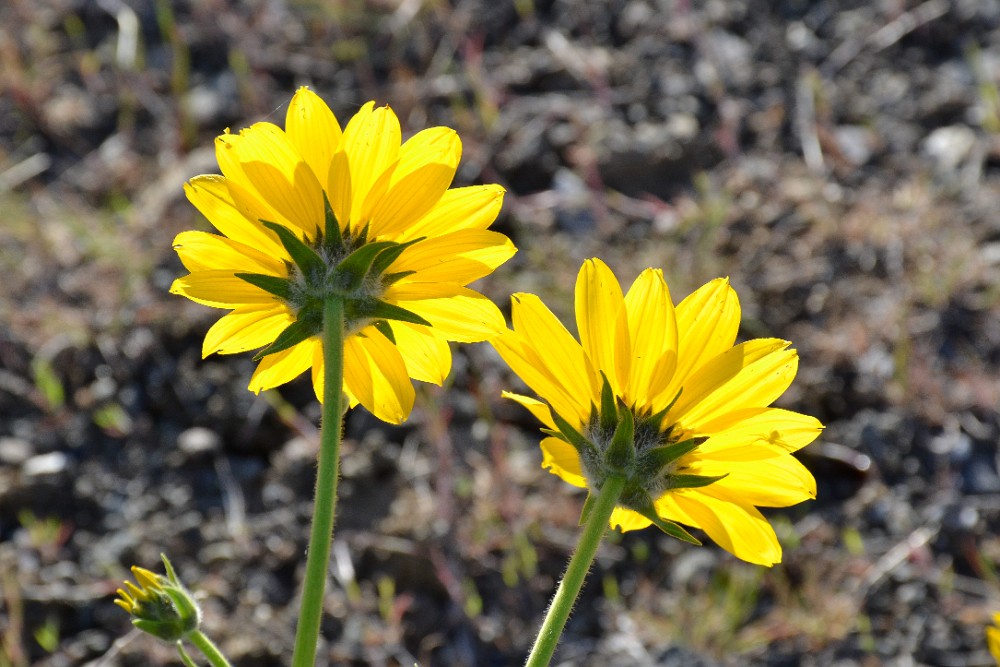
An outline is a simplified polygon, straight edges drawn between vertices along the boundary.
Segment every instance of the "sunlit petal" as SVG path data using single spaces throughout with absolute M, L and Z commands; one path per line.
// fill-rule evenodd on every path
M 265 347 L 275 340 L 278 335 L 294 321 L 294 317 L 286 308 L 275 303 L 261 306 L 245 306 L 235 310 L 218 320 L 207 332 L 203 343 L 202 356 L 206 357 L 211 353 L 228 354 L 244 352 Z
M 553 437 L 547 437 L 542 440 L 540 444 L 543 454 L 542 467 L 569 483 L 577 487 L 586 488 L 588 484 L 583 476 L 578 453 L 574 447 L 561 439 Z
M 342 130 L 335 116 L 322 99 L 309 89 L 303 87 L 296 92 L 291 101 L 286 115 L 285 128 L 289 139 L 298 153 L 313 171 L 319 184 L 323 185 L 327 183 L 332 156 L 339 150 L 342 136 Z
M 282 385 L 292 380 L 309 368 L 313 360 L 314 348 L 320 342 L 314 338 L 302 342 L 289 349 L 266 356 L 261 360 L 250 381 L 249 389 L 256 393 Z

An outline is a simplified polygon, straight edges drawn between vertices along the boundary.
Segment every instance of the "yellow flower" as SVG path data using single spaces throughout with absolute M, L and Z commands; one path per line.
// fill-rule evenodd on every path
M 987 644 L 990 653 L 1000 667 L 1000 613 L 993 614 L 993 624 L 987 627 L 985 631 Z
M 647 268 L 624 296 L 612 271 L 598 259 L 585 261 L 575 285 L 578 342 L 534 294 L 513 295 L 513 330 L 491 341 L 504 360 L 543 401 L 504 391 L 504 395 L 522 404 L 544 423 L 549 437 L 542 439 L 543 466 L 570 484 L 597 492 L 610 474 L 628 480 L 609 523 L 625 532 L 654 524 L 675 537 L 696 542 L 677 523 L 700 528 L 719 545 L 745 561 L 766 565 L 781 562 L 781 549 L 771 526 L 756 506 L 783 507 L 816 497 L 813 475 L 790 454 L 814 440 L 823 428 L 816 418 L 768 406 L 787 389 L 797 371 L 797 354 L 786 340 L 756 339 L 734 346 L 740 319 L 738 298 L 726 279 L 713 280 L 674 306 L 661 271 Z
M 175 281 L 170 291 L 208 306 L 232 310 L 207 331 L 202 355 L 236 353 L 266 347 L 248 388 L 256 392 L 284 384 L 310 368 L 316 395 L 322 399 L 323 359 L 320 331 L 323 298 L 333 292 L 344 298 L 346 317 L 344 389 L 352 406 L 360 403 L 382 420 L 398 424 L 408 416 L 415 396 L 410 378 L 441 385 L 451 368 L 449 341 L 474 342 L 487 339 L 504 330 L 503 318 L 495 304 L 465 285 L 490 273 L 517 251 L 507 237 L 487 229 L 500 211 L 504 190 L 496 184 L 449 189 L 461 155 L 461 141 L 453 130 L 441 126 L 423 130 L 401 144 L 400 122 L 390 108 L 365 104 L 343 130 L 325 102 L 303 87 L 290 102 L 284 130 L 271 123 L 257 123 L 237 134 L 224 134 L 216 139 L 216 155 L 223 175 L 198 175 L 184 186 L 188 197 L 222 235 L 189 230 L 178 235 L 173 244 L 189 274 Z

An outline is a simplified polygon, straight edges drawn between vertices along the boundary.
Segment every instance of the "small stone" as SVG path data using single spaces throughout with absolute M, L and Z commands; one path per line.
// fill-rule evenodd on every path
M 195 455 L 203 453 L 211 453 L 217 451 L 221 445 L 221 439 L 218 434 L 208 428 L 200 427 L 193 427 L 184 431 L 178 436 L 177 443 L 178 448 L 183 452 L 189 455 Z
M 971 153 L 977 142 L 976 133 L 965 125 L 952 125 L 952 126 L 940 127 L 931 132 L 924 141 L 922 145 L 923 152 L 934 161 L 938 170 L 943 173 L 953 172 L 962 164 Z
M 33 456 L 24 462 L 22 469 L 23 474 L 28 477 L 39 477 L 58 474 L 62 472 L 67 468 L 69 461 L 67 456 L 62 452 L 50 452 L 50 453 Z
M 0 437 L 0 463 L 11 465 L 20 465 L 30 458 L 32 454 L 32 447 L 30 443 L 20 438 L 12 437 Z

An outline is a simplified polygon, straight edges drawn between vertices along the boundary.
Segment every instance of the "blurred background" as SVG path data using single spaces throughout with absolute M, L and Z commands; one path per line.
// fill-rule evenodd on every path
M 318 410 L 306 379 L 256 397 L 245 389 L 254 365 L 249 355 L 200 359 L 201 337 L 221 313 L 166 293 L 182 270 L 170 243 L 180 230 L 209 228 L 181 193 L 186 178 L 217 171 L 212 138 L 260 120 L 281 124 L 294 89 L 307 84 L 345 121 L 369 98 L 393 106 L 407 134 L 438 123 L 458 129 L 465 147 L 456 185 L 498 181 L 509 191 L 496 228 L 512 237 L 521 252 L 477 287 L 508 310 L 512 291 L 532 291 L 569 319 L 574 278 L 584 258 L 601 256 L 626 285 L 646 266 L 663 267 L 676 301 L 714 276 L 729 275 L 744 307 L 741 339 L 772 335 L 793 340 L 802 357 L 798 379 L 779 405 L 815 415 L 829 427 L 800 457 L 819 479 L 819 499 L 787 510 L 768 511 L 785 549 L 784 563 L 769 570 L 744 564 L 710 543 L 696 549 L 650 530 L 612 537 L 602 548 L 554 664 L 590 666 L 749 665 L 990 665 L 982 628 L 1000 606 L 1000 477 L 997 470 L 1000 343 L 1000 4 L 995 0 L 593 0 L 204 0 L 5 0 L 0 15 L 0 665 L 177 665 L 175 651 L 135 632 L 111 598 L 133 563 L 160 571 L 159 552 L 167 552 L 184 581 L 204 595 L 204 628 L 239 667 L 278 666 L 289 658 L 311 504 Z M 415 413 L 403 427 L 391 428 L 360 410 L 348 415 L 338 522 L 320 664 L 364 666 L 504 666 L 521 664 L 577 535 L 581 493 L 540 469 L 539 427 L 525 411 L 499 399 L 501 389 L 520 386 L 488 345 L 459 346 L 448 387 L 419 387 Z

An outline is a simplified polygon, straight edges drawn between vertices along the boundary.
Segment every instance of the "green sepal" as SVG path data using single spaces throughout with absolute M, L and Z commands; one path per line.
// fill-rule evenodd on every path
M 619 421 L 617 406 L 617 401 L 609 381 L 603 371 L 601 371 L 602 382 L 600 420 L 600 427 L 603 432 L 608 433 L 615 429 Z
M 638 510 L 634 510 L 652 522 L 655 526 L 668 535 L 697 546 L 703 545 L 698 539 L 694 537 L 678 524 L 664 519 L 657 514 L 654 507 L 650 504 L 648 507 Z
M 323 193 L 325 220 L 324 245 L 332 255 L 336 255 L 344 246 L 344 241 L 341 228 L 327 196 L 325 190 Z
M 643 460 L 658 470 L 671 463 L 695 449 L 709 438 L 703 436 L 699 436 L 679 442 L 653 448 L 647 451 L 643 455 Z
M 395 337 L 392 329 L 388 322 L 384 320 L 378 320 L 373 323 L 373 326 L 395 345 L 396 343 Z
M 581 511 L 581 514 L 578 525 L 582 526 L 587 522 L 591 514 L 596 503 L 596 500 L 593 495 L 589 491 Z
M 321 257 L 311 248 L 302 241 L 299 237 L 286 227 L 266 220 L 260 220 L 261 224 L 275 233 L 303 275 L 309 277 L 322 275 L 325 271 L 325 265 Z
M 381 242 L 366 243 L 355 250 L 337 265 L 335 273 L 342 282 L 335 286 L 345 291 L 345 295 L 358 289 L 363 283 L 369 272 L 376 257 L 384 250 L 397 244 L 390 241 L 379 241 Z
M 253 357 L 253 361 L 259 361 L 266 356 L 289 349 L 322 331 L 322 322 L 317 322 L 312 319 L 300 318 L 284 329 L 269 346 L 260 351 Z
M 180 626 L 174 623 L 134 618 L 132 621 L 133 626 L 146 633 L 164 641 L 171 642 L 177 641 L 184 638 L 187 632 L 181 630 Z
M 181 631 L 185 634 L 197 628 L 200 622 L 200 613 L 191 596 L 187 590 L 178 586 L 165 587 L 163 592 L 168 596 L 173 603 L 177 614 L 179 618 Z
M 651 417 L 649 419 L 649 424 L 658 430 L 663 422 L 663 418 L 667 416 L 667 414 L 674 406 L 684 390 L 682 386 L 677 392 L 673 400 L 667 403 L 667 407 L 664 408 Z
M 552 410 L 551 415 L 554 422 L 558 428 L 560 436 L 579 451 L 577 452 L 582 452 L 593 449 L 593 445 L 568 422 Z
M 395 320 L 431 327 L 431 323 L 417 314 L 396 305 L 373 299 L 363 301 L 353 300 L 347 300 L 345 311 L 347 321 L 359 321 L 365 318 L 375 320 Z
M 605 465 L 612 470 L 627 473 L 635 462 L 636 454 L 634 439 L 634 420 L 631 410 L 622 406 L 618 412 L 621 416 L 604 456 Z
M 403 271 L 399 272 L 381 274 L 381 282 L 383 287 L 387 287 L 395 283 L 404 278 L 417 273 L 414 271 Z
M 370 229 L 371 223 L 367 222 L 355 238 L 356 244 L 364 244 L 368 242 L 368 236 Z
M 729 472 L 725 474 L 716 476 L 708 476 L 689 474 L 685 474 L 669 475 L 668 480 L 671 490 L 691 488 L 698 488 L 707 486 L 728 476 Z
M 277 297 L 285 301 L 290 301 L 292 294 L 292 286 L 291 281 L 287 279 L 265 274 L 249 273 L 234 273 L 236 277 Z
M 380 275 L 409 247 L 427 237 L 420 237 L 407 242 L 394 244 L 394 247 L 387 248 L 380 253 L 378 255 L 373 262 L 369 272 L 375 275 Z

